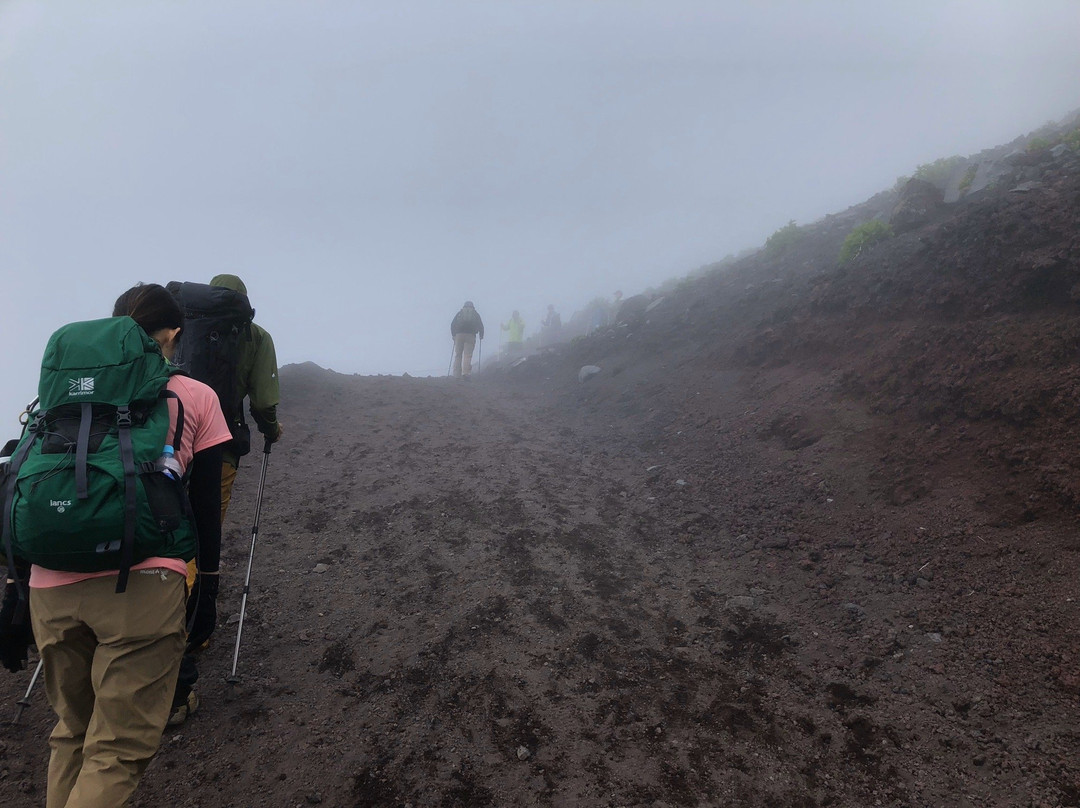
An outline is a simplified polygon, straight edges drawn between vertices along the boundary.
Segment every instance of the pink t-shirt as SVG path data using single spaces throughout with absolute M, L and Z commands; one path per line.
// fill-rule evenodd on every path
M 177 395 L 184 408 L 184 423 L 180 446 L 174 446 L 175 455 L 185 472 L 197 452 L 231 440 L 231 434 L 220 407 L 217 396 L 210 387 L 189 377 L 177 375 L 170 378 L 166 388 Z M 48 588 L 75 583 L 92 578 L 117 575 L 117 570 L 87 573 L 51 570 L 35 565 L 31 565 L 30 588 Z M 163 568 L 186 574 L 187 568 L 186 561 L 181 559 L 152 557 L 132 566 L 132 570 L 158 569 Z M 169 399 L 168 404 L 172 423 L 168 433 L 168 440 L 172 442 L 178 409 L 176 400 Z

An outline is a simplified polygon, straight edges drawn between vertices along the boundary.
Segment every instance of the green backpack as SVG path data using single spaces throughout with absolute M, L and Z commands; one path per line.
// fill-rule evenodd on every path
M 167 398 L 175 399 L 179 410 L 173 443 L 179 447 L 183 429 L 183 408 L 179 399 L 165 387 L 171 375 L 181 372 L 164 358 L 158 345 L 128 316 L 65 325 L 51 336 L 42 361 L 38 404 L 3 476 L 3 546 L 8 558 L 37 564 L 49 569 L 75 572 L 120 571 L 116 592 L 125 591 L 131 565 L 153 556 L 189 560 L 195 556 L 196 536 L 183 482 L 162 472 L 158 463 L 165 447 L 170 421 Z

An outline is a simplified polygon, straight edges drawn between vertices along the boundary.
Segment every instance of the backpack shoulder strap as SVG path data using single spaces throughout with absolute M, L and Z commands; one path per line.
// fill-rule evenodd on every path
M 185 423 L 185 413 L 182 399 L 174 392 L 164 388 L 159 395 L 159 398 L 166 401 L 170 399 L 175 401 L 177 408 L 177 416 L 176 423 L 172 440 L 173 446 L 178 448 L 181 446 Z
M 116 590 L 117 594 L 125 592 L 134 558 L 137 509 L 138 503 L 136 490 L 138 469 L 135 463 L 131 434 L 132 419 L 129 406 L 120 406 L 117 411 L 118 442 L 124 473 L 124 533 L 122 542 L 120 567 Z M 184 425 L 184 411 L 183 402 L 176 393 L 163 388 L 159 394 L 159 401 L 166 405 L 168 399 L 176 400 L 177 407 L 177 416 L 173 439 L 174 444 L 179 446 L 182 440 Z M 84 423 L 88 422 L 84 415 Z
M 92 404 L 83 401 L 80 405 L 80 422 L 76 445 L 76 494 L 78 499 L 84 500 L 88 498 L 88 480 L 87 467 L 89 440 L 92 421 Z
M 134 459 L 134 453 L 130 431 L 132 422 L 130 409 L 126 404 L 117 408 L 118 441 L 124 474 L 124 530 L 121 548 L 121 561 L 116 589 L 116 593 L 123 593 L 126 589 L 131 567 L 133 563 L 137 513 L 136 470 Z
M 5 475 L 0 499 L 3 504 L 3 514 L 0 530 L 8 564 L 8 574 L 15 581 L 19 596 L 13 621 L 17 623 L 22 622 L 28 608 L 28 580 L 22 580 L 12 542 L 12 500 L 16 481 L 19 470 L 28 456 L 34 441 L 40 437 L 40 429 L 43 424 L 43 414 L 39 412 L 35 417 L 34 421 L 27 425 L 22 441 L 12 457 Z

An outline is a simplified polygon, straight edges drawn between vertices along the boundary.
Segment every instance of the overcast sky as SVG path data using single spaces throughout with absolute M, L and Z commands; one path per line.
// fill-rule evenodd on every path
M 1001 144 L 1080 107 L 1080 4 L 1074 0 L 727 2 L 720 0 L 492 2 L 153 0 L 0 2 L 0 247 L 3 359 L 0 424 L 33 397 L 40 353 L 49 334 L 65 321 L 107 316 L 116 295 L 137 281 L 206 280 L 230 271 L 246 280 L 259 321 L 274 334 L 281 363 L 311 360 L 341 372 L 443 374 L 450 354 L 449 321 L 466 297 L 475 301 L 489 328 L 486 352 L 497 346 L 498 323 L 517 307 L 532 331 L 549 301 L 567 316 L 594 296 L 635 292 L 759 243 L 791 218 L 804 223 L 861 201 L 926 161 Z

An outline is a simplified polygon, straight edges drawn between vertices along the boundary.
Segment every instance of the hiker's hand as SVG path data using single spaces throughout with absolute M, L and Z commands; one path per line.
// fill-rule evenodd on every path
M 10 672 L 17 672 L 27 668 L 28 648 L 33 642 L 33 635 L 30 623 L 28 603 L 26 613 L 21 624 L 15 624 L 14 620 L 18 598 L 18 591 L 13 581 L 9 581 L 4 592 L 3 603 L 0 609 L 0 661 Z
M 194 618 L 188 640 L 188 652 L 197 651 L 208 642 L 216 627 L 217 619 L 216 601 L 219 587 L 219 574 L 199 574 L 187 605 L 189 622 Z
M 270 443 L 275 443 L 282 437 L 284 430 L 280 422 L 275 421 L 272 425 L 268 426 L 266 430 L 260 429 L 265 439 Z

